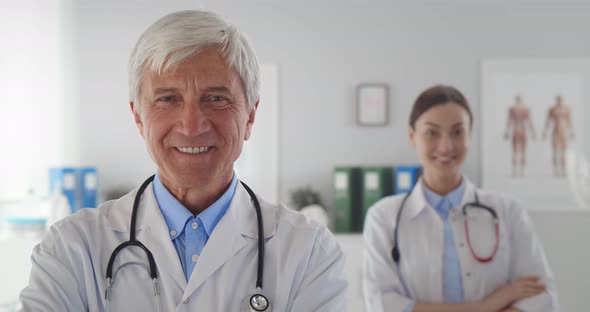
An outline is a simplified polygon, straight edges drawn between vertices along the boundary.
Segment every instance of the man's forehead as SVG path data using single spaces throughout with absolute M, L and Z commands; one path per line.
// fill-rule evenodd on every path
M 182 69 L 162 73 L 152 72 L 147 72 L 144 77 L 143 85 L 152 88 L 172 87 L 179 88 L 183 87 L 196 86 L 200 88 L 222 87 L 229 88 L 235 85 L 239 80 L 239 78 L 235 72 L 227 71 L 193 71 Z

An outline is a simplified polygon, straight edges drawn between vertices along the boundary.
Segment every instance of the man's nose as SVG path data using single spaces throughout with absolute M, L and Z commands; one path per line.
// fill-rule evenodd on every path
M 180 119 L 179 131 L 183 134 L 187 136 L 196 136 L 210 129 L 211 124 L 208 116 L 201 106 L 199 102 L 193 102 L 189 103 L 186 103 L 180 113 L 181 114 Z

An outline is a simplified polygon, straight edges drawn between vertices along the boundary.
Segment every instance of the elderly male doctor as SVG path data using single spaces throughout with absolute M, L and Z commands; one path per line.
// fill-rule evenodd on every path
M 137 126 L 158 169 L 152 182 L 148 179 L 143 190 L 137 189 L 117 200 L 106 202 L 96 209 L 85 209 L 55 225 L 33 252 L 30 284 L 21 294 L 23 311 L 345 311 L 346 287 L 343 252 L 327 229 L 284 207 L 269 204 L 247 190 L 234 174 L 233 166 L 252 130 L 259 97 L 259 71 L 256 57 L 249 43 L 239 30 L 215 14 L 203 11 L 181 11 L 163 17 L 145 31 L 132 53 L 129 65 L 131 109 Z M 111 252 L 131 237 L 134 242 L 121 249 L 112 261 Z M 138 203 L 135 226 L 131 226 L 132 210 L 136 199 Z M 112 263 L 110 281 L 106 277 L 110 259 Z M 258 200 L 261 207 L 260 221 L 255 207 Z M 263 259 L 259 269 L 259 250 Z M 152 265 L 148 259 L 150 252 L 154 260 Z

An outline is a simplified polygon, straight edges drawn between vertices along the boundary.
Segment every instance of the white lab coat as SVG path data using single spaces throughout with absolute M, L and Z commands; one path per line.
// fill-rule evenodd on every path
M 393 238 L 396 215 L 404 195 L 385 197 L 368 210 L 364 227 L 363 291 L 367 311 L 375 312 L 388 311 L 404 311 L 410 302 L 443 303 L 442 278 L 442 261 L 444 242 L 444 225 L 436 211 L 427 202 L 424 196 L 422 183 L 420 180 L 409 197 L 402 212 L 398 235 L 400 255 L 399 269 L 392 259 Z M 466 179 L 466 187 L 461 206 L 451 208 L 449 216 L 462 273 L 464 298 L 466 302 L 480 301 L 499 287 L 520 276 L 531 275 L 539 276 L 547 287 L 547 291 L 537 296 L 517 301 L 514 306 L 524 311 L 558 311 L 558 306 L 554 278 L 544 253 L 541 243 L 535 233 L 528 215 L 518 202 L 498 194 L 477 190 L 479 202 L 495 209 L 498 215 L 500 227 L 500 240 L 498 252 L 491 263 L 479 263 L 471 254 L 466 241 L 464 219 L 461 210 L 462 204 L 475 201 L 475 186 Z M 473 247 L 480 256 L 490 256 L 495 239 L 491 218 L 470 218 L 470 226 L 469 230 Z
M 242 185 L 238 184 L 235 195 L 227 211 L 212 233 L 187 283 L 176 251 L 170 238 L 167 226 L 155 199 L 151 185 L 145 190 L 140 203 L 137 222 L 137 238 L 153 253 L 158 269 L 162 311 L 241 311 L 244 299 L 254 292 L 256 282 L 258 233 L 255 209 L 249 196 Z M 95 209 L 85 209 L 53 226 L 44 239 L 33 251 L 30 284 L 21 294 L 22 311 L 103 311 L 105 307 L 106 268 L 111 253 L 116 246 L 129 239 L 129 222 L 136 190 L 117 200 L 108 202 Z M 301 214 L 290 210 L 283 206 L 275 206 L 265 202 L 259 196 L 264 220 L 265 246 L 263 293 L 271 302 L 274 311 L 345 311 L 347 282 L 345 278 L 343 253 L 330 232 L 324 227 L 309 221 Z M 138 247 L 130 247 L 118 254 L 115 264 L 111 311 L 157 311 L 152 283 L 147 270 L 147 259 Z

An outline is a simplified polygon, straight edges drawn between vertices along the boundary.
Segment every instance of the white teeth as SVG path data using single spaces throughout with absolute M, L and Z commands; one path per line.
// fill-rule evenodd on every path
M 191 154 L 197 154 L 201 153 L 206 152 L 211 148 L 207 146 L 202 146 L 200 147 L 177 147 L 176 149 L 181 152 Z
M 450 161 L 454 158 L 452 157 L 437 157 L 438 160 L 444 162 Z

